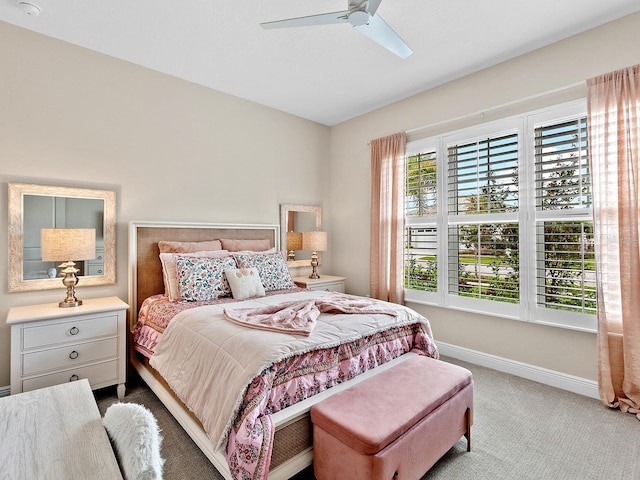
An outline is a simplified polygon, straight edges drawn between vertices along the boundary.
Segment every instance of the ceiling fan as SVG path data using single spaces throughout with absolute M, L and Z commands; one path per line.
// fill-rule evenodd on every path
M 261 23 L 262 27 L 266 29 L 346 23 L 350 24 L 357 30 L 393 53 L 404 59 L 414 52 L 382 19 L 376 12 L 382 0 L 348 0 L 348 10 L 268 22 Z

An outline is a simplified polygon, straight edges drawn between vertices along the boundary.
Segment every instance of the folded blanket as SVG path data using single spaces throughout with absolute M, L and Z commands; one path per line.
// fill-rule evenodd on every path
M 360 297 L 336 293 L 320 299 L 288 302 L 256 308 L 226 309 L 223 312 L 225 318 L 230 321 L 247 327 L 271 331 L 302 335 L 309 335 L 315 326 L 317 317 L 322 313 L 371 314 L 386 314 L 396 316 L 397 310 L 380 302 Z

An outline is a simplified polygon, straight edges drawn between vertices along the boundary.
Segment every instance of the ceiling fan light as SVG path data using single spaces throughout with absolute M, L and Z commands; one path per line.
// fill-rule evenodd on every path
M 354 27 L 361 26 L 369 23 L 370 16 L 369 13 L 363 10 L 357 10 L 349 13 L 348 18 L 349 23 Z

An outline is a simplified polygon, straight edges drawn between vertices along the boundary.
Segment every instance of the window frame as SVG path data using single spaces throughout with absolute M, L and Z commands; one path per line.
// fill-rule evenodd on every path
M 579 118 L 587 114 L 586 98 L 515 115 L 418 140 L 407 142 L 406 157 L 432 150 L 436 151 L 437 211 L 436 216 L 424 217 L 405 217 L 405 229 L 410 226 L 437 226 L 437 256 L 438 278 L 437 292 L 427 292 L 405 288 L 405 301 L 426 304 L 540 324 L 590 332 L 597 332 L 596 315 L 546 308 L 537 304 L 537 288 L 536 270 L 537 264 L 536 225 L 541 221 L 555 219 L 571 221 L 593 220 L 593 209 L 572 209 L 565 212 L 536 210 L 535 129 L 539 125 Z M 517 222 L 519 227 L 520 285 L 520 303 L 511 303 L 465 297 L 449 293 L 448 264 L 448 232 L 450 226 L 462 224 L 485 223 Z M 448 145 L 472 141 L 482 137 L 494 137 L 513 131 L 517 132 L 518 144 L 519 207 L 516 213 L 449 215 L 447 191 L 448 171 Z

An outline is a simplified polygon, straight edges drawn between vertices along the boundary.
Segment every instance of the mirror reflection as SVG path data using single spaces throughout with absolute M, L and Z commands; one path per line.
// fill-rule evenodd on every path
M 287 262 L 290 267 L 295 267 L 310 266 L 312 252 L 301 250 L 302 244 L 301 233 L 307 231 L 318 231 L 322 230 L 322 211 L 320 206 L 294 205 L 289 205 L 283 204 L 281 207 L 281 248 L 284 254 L 287 258 Z
M 96 229 L 96 248 L 95 259 L 76 262 L 76 266 L 79 270 L 78 276 L 100 275 L 104 274 L 104 239 L 103 234 L 104 212 L 104 200 L 99 199 L 73 198 L 39 195 L 23 195 L 23 280 L 54 278 L 58 276 L 58 262 L 45 262 L 41 260 L 41 229 L 46 228 L 85 228 Z
M 108 191 L 23 184 L 9 184 L 9 292 L 62 288 L 58 262 L 43 262 L 41 251 L 41 229 L 46 228 L 87 228 L 95 230 L 96 244 L 95 258 L 76 262 L 76 266 L 80 271 L 77 276 L 82 276 L 81 284 L 85 286 L 115 283 L 115 193 Z

